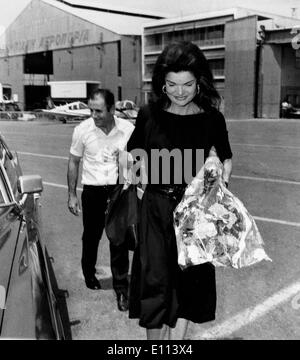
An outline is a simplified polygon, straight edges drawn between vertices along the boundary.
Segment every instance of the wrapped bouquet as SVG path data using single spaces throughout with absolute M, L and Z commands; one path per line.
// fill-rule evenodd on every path
M 196 176 L 186 189 L 184 196 L 174 211 L 174 225 L 177 242 L 178 254 L 178 262 L 181 268 L 209 262 L 216 266 L 230 266 L 237 268 L 248 266 L 263 260 L 271 260 L 264 251 L 262 238 L 253 218 L 248 212 L 241 201 L 227 189 L 222 178 L 223 166 L 218 157 L 212 156 L 207 159 L 204 165 Z

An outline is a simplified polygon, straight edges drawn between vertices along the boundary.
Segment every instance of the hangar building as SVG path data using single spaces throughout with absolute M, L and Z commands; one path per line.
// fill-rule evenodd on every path
M 280 105 L 284 98 L 288 98 L 294 107 L 300 107 L 300 23 L 299 19 L 243 8 L 235 8 L 186 16 L 174 17 L 174 15 L 135 10 L 117 7 L 104 8 L 89 6 L 92 2 L 87 0 L 80 2 L 57 0 L 33 0 L 8 28 L 5 33 L 6 48 L 0 54 L 0 83 L 11 84 L 12 93 L 18 94 L 21 107 L 26 110 L 45 107 L 45 100 L 50 91 L 49 82 L 65 81 L 98 82 L 104 87 L 112 88 L 117 100 L 131 99 L 138 104 L 147 103 L 151 94 L 151 79 L 153 67 L 159 53 L 168 42 L 181 39 L 193 41 L 203 50 L 210 63 L 217 88 L 223 99 L 223 109 L 227 118 L 278 118 L 280 114 Z
M 13 93 L 17 94 L 22 109 L 29 110 L 45 107 L 45 100 L 51 90 L 47 81 L 99 81 L 102 87 L 108 87 L 115 93 L 116 100 L 129 99 L 139 103 L 141 94 L 141 39 L 142 23 L 162 16 L 149 12 L 141 13 L 114 9 L 109 10 L 86 6 L 75 5 L 66 1 L 44 0 L 33 0 L 5 31 L 5 39 L 6 47 L 0 55 L 0 82 L 11 84 Z

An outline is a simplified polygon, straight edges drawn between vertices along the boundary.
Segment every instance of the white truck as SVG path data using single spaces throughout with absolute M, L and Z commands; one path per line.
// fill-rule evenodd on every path
M 51 97 L 55 103 L 60 103 L 60 104 L 77 101 L 81 101 L 86 102 L 92 92 L 97 89 L 101 87 L 101 82 L 97 81 L 79 80 L 77 81 L 49 81 L 48 84 L 50 87 L 50 93 Z
M 0 83 L 0 111 L 20 111 L 20 109 L 18 105 L 18 95 L 16 94 L 12 94 L 12 88 L 10 84 L 6 84 Z

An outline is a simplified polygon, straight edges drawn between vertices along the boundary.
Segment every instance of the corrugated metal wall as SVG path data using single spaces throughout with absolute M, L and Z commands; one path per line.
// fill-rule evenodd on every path
M 125 100 L 125 97 L 136 102 L 137 104 L 141 104 L 142 86 L 141 51 L 141 41 L 140 37 L 134 36 L 122 36 L 121 45 L 122 67 L 122 75 L 121 82 L 122 80 L 123 97 Z
M 8 50 L 10 56 L 27 53 L 49 50 L 54 50 L 82 46 L 103 42 L 115 41 L 119 39 L 119 35 L 91 23 L 57 8 L 37 0 L 33 0 L 25 10 L 18 16 L 16 20 L 8 29 L 6 33 L 6 38 Z
M 261 77 L 260 88 L 261 96 L 260 100 L 258 104 L 258 117 L 267 118 L 279 118 L 280 113 L 281 83 L 281 77 L 282 73 L 281 69 L 282 65 L 281 46 L 274 45 L 264 44 L 262 49 L 261 70 Z
M 24 93 L 23 82 L 22 80 L 24 76 L 23 73 L 23 56 L 14 56 L 16 57 L 4 58 L 0 58 L 0 83 L 7 83 L 12 85 L 12 93 L 18 95 L 18 99 L 20 103 L 20 106 L 23 110 L 24 98 Z
M 254 115 L 255 93 L 255 73 L 256 51 L 256 26 L 257 20 L 256 16 L 251 16 L 226 23 L 225 28 L 225 44 L 226 48 L 225 61 L 225 90 L 224 94 L 225 100 L 225 113 L 226 117 L 235 119 L 252 118 Z

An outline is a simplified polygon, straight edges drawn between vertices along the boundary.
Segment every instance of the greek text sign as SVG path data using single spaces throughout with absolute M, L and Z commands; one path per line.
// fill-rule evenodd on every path
M 9 55 L 20 53 L 32 52 L 56 49 L 82 45 L 86 44 L 90 41 L 90 36 L 89 29 L 84 29 L 76 31 L 57 33 L 52 35 L 44 36 L 37 38 L 28 39 L 24 40 L 8 41 L 8 49 Z

